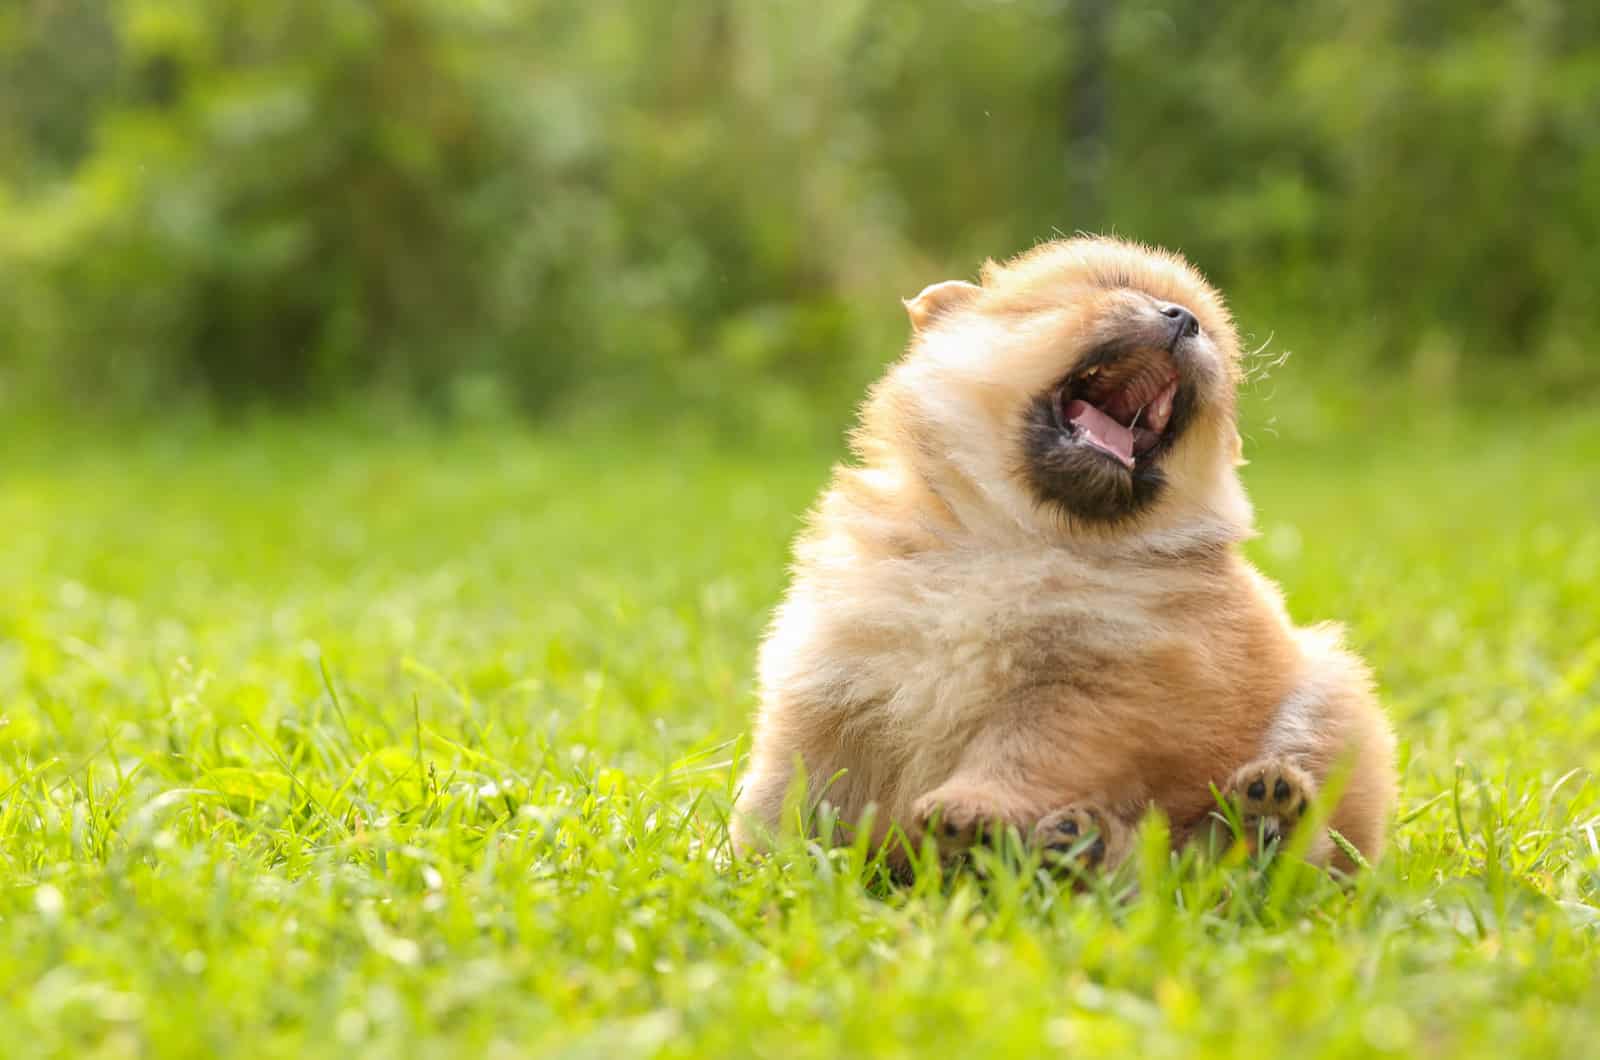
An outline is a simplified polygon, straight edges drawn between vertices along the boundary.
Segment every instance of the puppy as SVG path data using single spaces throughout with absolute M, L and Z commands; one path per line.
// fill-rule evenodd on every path
M 1394 795 L 1393 734 L 1375 701 L 1368 672 L 1331 627 L 1294 628 L 1276 588 L 1241 556 L 1238 544 L 1252 534 L 1252 511 L 1237 474 L 1241 448 L 1235 417 L 1241 353 L 1223 298 L 1179 255 L 1109 239 L 1083 238 L 1045 244 L 1003 265 L 985 264 L 979 284 L 937 283 L 906 303 L 914 333 L 907 353 L 870 392 L 852 442 L 857 463 L 838 467 L 795 547 L 792 581 L 761 648 L 759 717 L 734 819 L 737 847 L 756 848 L 779 827 L 787 796 L 803 777 L 808 807 L 827 799 L 847 826 L 868 826 L 879 841 L 897 824 L 916 842 L 934 824 L 942 854 L 1010 825 L 1047 851 L 1110 867 L 1126 853 L 1131 826 L 1151 807 L 1161 808 L 1179 840 L 1206 826 L 1216 808 L 1212 784 L 1235 802 L 1248 835 L 1287 834 L 1331 774 L 1343 785 L 1328 822 L 1369 860 L 1378 857 Z M 1352 867 L 1324 831 L 1308 847 L 1311 860 Z

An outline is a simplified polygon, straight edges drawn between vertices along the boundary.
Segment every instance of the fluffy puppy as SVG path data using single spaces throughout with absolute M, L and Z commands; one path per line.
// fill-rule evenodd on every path
M 1394 793 L 1393 740 L 1362 663 L 1342 648 L 1335 628 L 1295 629 L 1276 589 L 1242 557 L 1237 545 L 1251 534 L 1252 512 L 1236 471 L 1240 453 L 1235 400 L 1241 361 L 1235 328 L 1219 294 L 1178 255 L 1109 239 L 1085 238 L 1045 244 L 1004 265 L 986 264 L 979 283 L 934 284 L 906 304 L 915 331 L 907 353 L 871 391 L 852 441 L 857 463 L 838 467 L 796 545 L 792 582 L 768 632 L 760 658 L 761 709 L 733 823 L 736 845 L 749 850 L 779 826 L 786 798 L 802 776 L 809 807 L 826 798 L 846 824 L 870 821 L 876 839 L 897 823 L 915 840 L 934 824 L 946 853 L 996 825 L 1014 826 L 1041 846 L 1110 865 L 1125 853 L 1130 828 L 1149 807 L 1160 807 L 1181 839 L 1202 825 L 1215 808 L 1211 784 L 1235 800 L 1249 833 L 1288 831 L 1331 772 L 1344 780 L 1329 822 L 1370 860 L 1379 854 Z M 1325 833 L 1310 844 L 1312 859 L 1347 864 Z

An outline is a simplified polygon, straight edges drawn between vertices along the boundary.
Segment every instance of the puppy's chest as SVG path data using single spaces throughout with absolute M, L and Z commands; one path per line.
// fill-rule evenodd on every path
M 1012 692 L 1043 684 L 1069 685 L 1105 673 L 1107 666 L 1158 650 L 1173 636 L 1161 614 L 1165 595 L 1152 585 L 1118 584 L 1118 578 L 1099 571 L 1051 563 L 1013 561 L 934 564 L 904 573 L 871 595 L 885 606 L 872 620 L 884 634 L 857 664 L 880 698 L 903 710 L 921 711 L 932 705 L 951 710 L 963 703 L 989 703 Z

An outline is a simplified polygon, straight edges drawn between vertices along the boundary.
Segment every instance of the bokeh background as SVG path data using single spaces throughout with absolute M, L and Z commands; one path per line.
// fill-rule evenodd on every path
M 1352 384 L 1411 387 L 1417 401 L 1453 401 L 1478 369 L 1568 396 L 1593 389 L 1590 349 L 1600 317 L 1600 5 L 1545 0 L 1313 0 L 1295 5 L 1194 0 L 831 0 L 827 4 L 730 0 L 11 0 L 0 7 L 0 404 L 114 415 L 383 401 L 441 416 L 700 417 L 781 431 L 836 430 L 862 386 L 904 342 L 898 298 L 1059 233 L 1111 231 L 1182 249 L 1231 294 L 1251 344 L 1297 354 Z

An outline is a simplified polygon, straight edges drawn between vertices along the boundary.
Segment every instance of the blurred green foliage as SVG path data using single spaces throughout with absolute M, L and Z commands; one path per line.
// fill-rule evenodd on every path
M 371 389 L 457 408 L 757 408 L 771 416 L 853 393 L 902 340 L 896 297 L 1057 232 L 1108 230 L 1183 249 L 1236 297 L 1247 331 L 1287 347 L 1336 346 L 1341 357 L 1421 358 L 1436 366 L 1484 355 L 1572 365 L 1600 323 L 1591 283 L 1600 272 L 1600 6 L 1556 1 L 1320 0 L 1294 5 L 1179 0 L 971 0 L 965 3 L 770 0 L 14 0 L 0 8 L 0 395 L 140 410 L 188 398 L 258 401 L 330 400 Z

